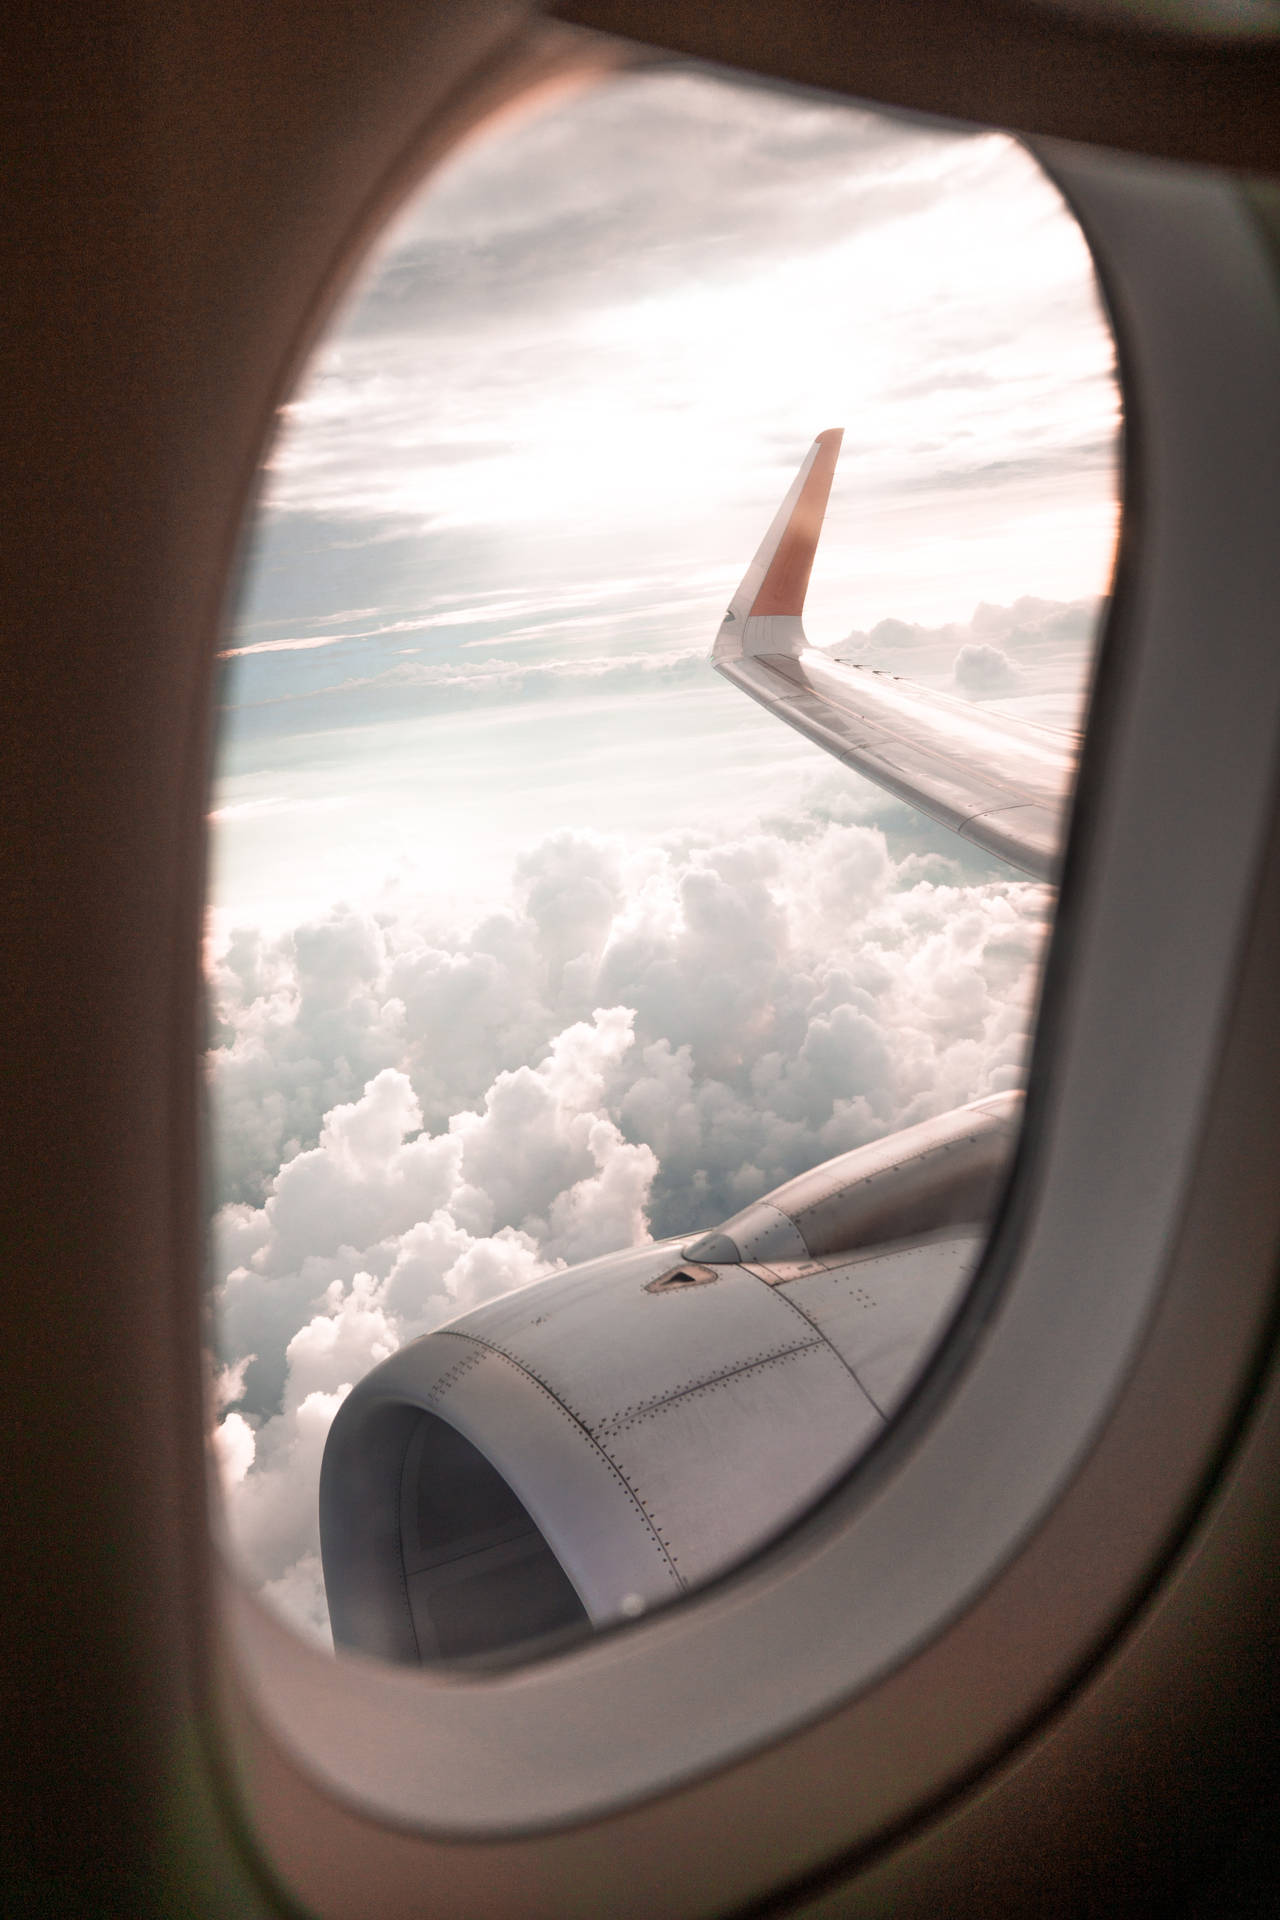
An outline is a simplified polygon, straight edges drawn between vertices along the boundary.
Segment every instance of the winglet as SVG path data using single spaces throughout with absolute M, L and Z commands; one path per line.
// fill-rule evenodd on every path
M 810 448 L 730 606 L 714 645 L 713 662 L 758 653 L 798 653 L 805 644 L 802 615 L 812 564 L 827 507 L 832 479 L 843 438 L 843 428 L 821 432 Z

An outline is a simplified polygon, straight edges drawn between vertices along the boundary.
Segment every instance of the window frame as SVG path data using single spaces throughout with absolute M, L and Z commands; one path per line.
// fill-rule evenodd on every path
M 617 1911 L 653 1911 L 666 1820 L 700 1820 L 723 1837 L 729 1782 L 741 1793 L 726 1893 L 829 1849 L 836 1799 L 841 1847 L 868 1847 L 961 1789 L 1067 1696 L 1130 1616 L 1190 1523 L 1189 1494 L 1233 1432 L 1271 1326 L 1270 1272 L 1220 1254 L 1276 1226 L 1270 1196 L 1252 1192 L 1220 1249 L 1214 1290 L 1191 1257 L 1193 1168 L 1214 1134 L 1220 1042 L 1230 1022 L 1270 827 L 1280 708 L 1280 660 L 1268 658 L 1267 612 L 1280 603 L 1280 555 L 1255 504 L 1280 492 L 1280 318 L 1273 259 L 1245 190 L 1221 176 L 1048 143 L 1034 147 L 1083 222 L 1117 332 L 1126 415 L 1123 537 L 1047 969 L 1022 1139 L 1013 1176 L 977 1277 L 949 1337 L 887 1437 L 812 1515 L 742 1569 L 664 1613 L 512 1674 L 465 1677 L 396 1670 L 303 1647 L 225 1573 L 220 1602 L 231 1662 L 243 1766 L 255 1776 L 261 1736 L 348 1819 L 413 1839 L 422 1863 L 472 1861 L 573 1860 L 608 1834 L 649 1834 L 641 1850 L 615 1846 Z M 839 1784 L 799 1822 L 785 1783 L 795 1766 Z M 491 1876 L 485 1911 L 526 1912 L 516 1864 L 509 1905 Z M 1161 976 L 1143 968 L 1154 943 L 1178 957 Z M 1118 1001 L 1115 982 L 1138 979 L 1143 991 Z

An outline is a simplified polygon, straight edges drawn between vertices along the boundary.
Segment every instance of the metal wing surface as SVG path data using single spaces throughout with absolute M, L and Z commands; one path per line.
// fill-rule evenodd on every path
M 1077 738 L 1010 715 L 995 713 L 873 668 L 843 663 L 808 644 L 802 622 L 804 599 L 842 437 L 841 429 L 818 435 L 727 612 L 713 650 L 712 663 L 723 676 L 844 763 L 982 848 L 1038 878 L 1051 879 L 1056 870 L 1077 756 Z

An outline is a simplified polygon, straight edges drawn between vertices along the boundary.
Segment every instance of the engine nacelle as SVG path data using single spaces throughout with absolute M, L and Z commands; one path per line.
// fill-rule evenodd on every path
M 437 1663 L 536 1652 L 595 1627 L 634 1617 L 731 1568 L 801 1515 L 866 1450 L 918 1376 L 975 1264 L 1013 1145 L 1020 1095 L 991 1097 L 825 1163 L 685 1246 L 674 1240 L 600 1258 L 504 1296 L 413 1342 L 373 1370 L 349 1393 L 330 1430 L 321 1473 L 320 1514 L 324 1574 L 335 1643 L 399 1661 Z

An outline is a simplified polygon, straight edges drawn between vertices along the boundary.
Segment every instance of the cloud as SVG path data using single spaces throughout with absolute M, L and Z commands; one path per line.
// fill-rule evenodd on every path
M 467 928 L 441 928 L 421 900 L 379 917 L 344 907 L 272 941 L 248 930 L 234 935 L 212 969 L 216 1041 L 209 1062 L 224 1199 L 213 1234 L 225 1412 L 216 1439 L 233 1539 L 257 1583 L 308 1632 L 322 1632 L 315 1498 L 325 1431 L 346 1390 L 396 1347 L 476 1304 L 570 1263 L 659 1235 L 704 1229 L 805 1165 L 1020 1079 L 1050 898 L 1045 889 L 1013 878 L 973 881 L 941 857 L 891 849 L 880 827 L 811 813 L 748 823 L 732 838 L 686 833 L 642 849 L 591 832 L 554 834 L 519 858 L 505 902 Z
M 1066 603 L 1024 595 L 1006 607 L 980 601 L 969 621 L 932 626 L 886 618 L 867 631 L 853 631 L 829 650 L 836 659 L 890 669 L 908 679 L 974 700 L 1004 702 L 1010 710 L 1058 729 L 1081 725 L 1088 680 L 1083 670 L 1105 606 L 1095 596 Z
M 239 1412 L 231 1412 L 226 1415 L 214 1430 L 214 1447 L 218 1466 L 224 1485 L 229 1489 L 239 1486 L 255 1459 L 256 1445 L 253 1429 Z
M 918 676 L 922 668 L 942 663 L 950 670 L 957 647 L 971 650 L 993 649 L 997 641 L 1013 665 L 1033 664 L 1043 674 L 1047 654 L 1060 650 L 1069 656 L 1077 678 L 1090 641 L 1097 627 L 1101 604 L 1095 596 L 1066 603 L 1024 595 L 1006 607 L 980 601 L 968 623 L 953 622 L 933 627 L 889 617 L 867 631 L 853 631 L 830 649 L 834 657 L 850 661 L 888 661 L 899 655 L 904 673 Z
M 534 117 L 462 152 L 388 235 L 377 273 L 352 320 L 352 331 L 368 337 L 397 337 L 451 322 L 490 327 L 512 295 L 534 296 L 527 318 L 535 323 L 548 309 L 559 319 L 562 303 L 611 304 L 708 279 L 746 257 L 777 261 L 780 213 L 791 248 L 799 251 L 825 237 L 834 221 L 882 222 L 929 199 L 957 141 L 928 128 L 839 104 L 805 101 L 757 87 L 727 87 L 721 77 L 687 72 L 618 79 L 559 105 L 554 115 Z M 512 193 L 512 180 L 538 178 L 538 194 Z M 714 202 L 718 218 L 710 230 L 703 207 Z M 631 247 L 618 248 L 618 231 L 630 234 Z M 696 192 L 672 192 L 677 181 Z
M 877 518 L 870 545 L 910 559 L 902 577 L 919 578 L 924 551 L 908 520 L 967 533 L 977 512 L 1004 526 L 1026 565 L 1028 493 L 1074 487 L 1093 498 L 1115 459 L 1112 355 L 1080 231 L 1034 160 L 1003 135 L 962 133 L 685 71 L 620 78 L 461 152 L 393 228 L 285 414 L 268 475 L 278 554 L 337 577 L 345 599 L 362 600 L 350 552 L 318 554 L 305 522 L 359 522 L 406 546 L 383 570 L 410 573 L 414 548 L 448 531 L 459 582 L 504 577 L 523 528 L 536 555 L 556 543 L 549 580 L 631 567 L 638 529 L 666 565 L 682 553 L 749 555 L 811 432 L 831 417 L 849 421 L 847 498 L 863 496 Z M 298 579 L 301 637 L 322 631 L 310 621 L 313 585 Z M 251 616 L 267 610 L 254 581 Z
M 957 654 L 954 667 L 954 677 L 958 691 L 972 699 L 981 699 L 1019 692 L 1023 683 L 1021 674 L 1006 652 L 987 642 L 965 644 Z
M 363 635 L 333 634 L 261 641 L 240 647 L 222 650 L 217 657 L 222 660 L 269 653 L 284 652 L 310 651 L 337 645 L 349 638 L 367 637 Z
M 682 673 L 690 677 L 705 670 L 706 650 L 704 646 L 583 657 L 576 656 L 535 664 L 495 657 L 483 660 L 397 665 L 370 679 L 345 681 L 330 690 L 349 706 L 351 693 L 365 687 L 444 690 L 465 695 L 508 699 L 532 697 L 543 691 L 562 692 L 567 688 L 613 680 L 626 681 Z

